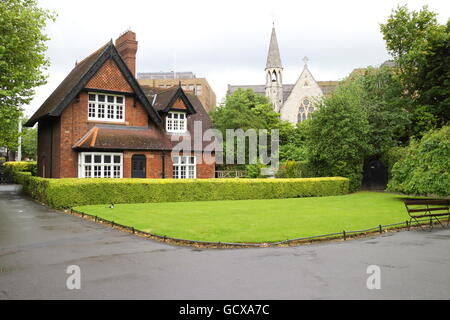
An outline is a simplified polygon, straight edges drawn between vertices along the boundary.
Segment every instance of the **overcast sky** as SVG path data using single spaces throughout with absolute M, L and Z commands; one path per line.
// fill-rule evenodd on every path
M 48 84 L 37 88 L 35 98 L 27 108 L 28 117 L 37 109 L 72 69 L 76 60 L 80 61 L 111 39 L 115 40 L 119 35 L 129 28 L 137 34 L 138 45 L 137 62 L 137 72 L 173 71 L 193 71 L 197 77 L 206 77 L 215 92 L 219 103 L 225 95 L 228 84 L 264 84 L 265 78 L 264 71 L 273 20 L 275 24 L 284 72 L 284 83 L 295 83 L 303 67 L 303 56 L 309 57 L 309 66 L 316 80 L 340 80 L 355 68 L 378 65 L 389 58 L 378 25 L 385 22 L 392 9 L 399 4 L 407 4 L 410 9 L 419 9 L 427 3 L 431 11 L 438 12 L 439 23 L 445 23 L 449 16 L 450 2 L 445 0 L 411 1 L 383 0 L 370 1 L 330 0 L 275 0 L 271 1 L 261 0 L 169 0 L 140 0 L 39 0 L 41 7 L 55 11 L 58 15 L 56 22 L 48 24 L 47 33 L 51 39 L 48 43 L 48 56 L 51 61 Z

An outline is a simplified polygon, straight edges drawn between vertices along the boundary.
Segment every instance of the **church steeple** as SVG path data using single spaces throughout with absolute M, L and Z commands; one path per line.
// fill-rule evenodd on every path
M 283 69 L 281 62 L 280 54 L 275 30 L 275 28 L 273 25 L 272 31 L 265 70 L 266 74 L 266 95 L 272 103 L 275 111 L 279 112 L 283 103 L 282 71 Z
M 282 68 L 281 60 L 280 55 L 278 44 L 275 29 L 273 25 L 269 48 L 266 65 L 266 69 L 271 68 Z

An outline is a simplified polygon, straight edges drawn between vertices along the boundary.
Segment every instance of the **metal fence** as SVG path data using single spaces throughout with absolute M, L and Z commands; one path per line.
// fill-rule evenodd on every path
M 201 241 L 182 239 L 159 235 L 136 229 L 133 227 L 122 225 L 110 220 L 105 219 L 100 217 L 75 210 L 70 209 L 71 214 L 75 213 L 84 218 L 88 217 L 96 222 L 110 224 L 112 228 L 117 227 L 132 233 L 149 237 L 167 242 L 178 243 L 186 245 L 222 247 L 266 247 L 279 246 L 299 243 L 312 242 L 320 240 L 328 240 L 341 239 L 346 240 L 349 238 L 353 238 L 359 235 L 372 234 L 381 234 L 385 231 L 392 229 L 400 229 L 405 228 L 408 230 L 415 226 L 419 226 L 417 223 L 412 224 L 408 221 L 385 225 L 381 225 L 372 228 L 361 230 L 344 230 L 341 232 L 305 237 L 284 240 L 276 242 L 258 243 L 244 243 L 222 242 Z M 431 216 L 429 220 L 428 218 L 419 219 L 420 226 L 428 225 L 432 228 L 433 224 Z

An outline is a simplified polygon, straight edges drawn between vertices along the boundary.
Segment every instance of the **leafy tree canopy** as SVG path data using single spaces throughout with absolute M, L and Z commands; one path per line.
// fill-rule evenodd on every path
M 45 55 L 47 49 L 45 42 L 50 39 L 43 32 L 48 20 L 54 20 L 54 14 L 51 13 L 38 7 L 36 0 L 2 0 L 0 3 L 0 106 L 18 106 L 29 103 L 34 94 L 34 88 L 46 82 L 46 76 L 43 72 L 49 65 L 49 61 Z
M 418 124 L 413 133 L 420 136 L 420 132 L 445 125 L 450 119 L 450 115 L 448 111 L 450 107 L 450 18 L 445 25 L 441 25 L 437 22 L 436 13 L 429 11 L 426 5 L 419 11 L 409 11 L 406 5 L 397 7 L 391 14 L 385 24 L 381 24 L 381 29 L 388 52 L 392 55 L 399 70 L 399 77 L 405 90 L 414 101 L 417 108 L 414 115 L 414 122 Z
M 308 162 L 312 176 L 341 176 L 350 178 L 350 189 L 355 190 L 359 188 L 361 183 L 364 157 L 371 152 L 371 147 L 369 143 L 369 136 L 370 128 L 366 112 L 362 106 L 362 89 L 358 82 L 350 81 L 339 86 L 331 96 L 327 97 L 320 103 L 318 111 L 314 113 L 306 127 L 306 144 L 308 152 Z

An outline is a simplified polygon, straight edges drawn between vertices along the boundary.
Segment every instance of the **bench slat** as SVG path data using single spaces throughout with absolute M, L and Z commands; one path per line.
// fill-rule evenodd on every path
M 448 205 L 450 204 L 449 200 L 408 200 L 404 202 L 406 206 L 407 205 Z
M 419 212 L 436 211 L 447 210 L 448 212 L 449 208 L 450 207 L 438 207 L 434 208 L 427 208 L 413 209 L 409 209 L 408 207 L 408 212 Z
M 409 215 L 413 218 L 421 218 L 425 217 L 440 216 L 449 216 L 450 214 L 450 213 L 441 213 L 439 214 L 433 214 L 417 215 Z

